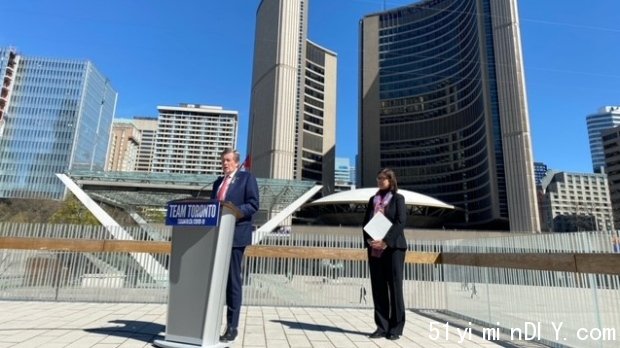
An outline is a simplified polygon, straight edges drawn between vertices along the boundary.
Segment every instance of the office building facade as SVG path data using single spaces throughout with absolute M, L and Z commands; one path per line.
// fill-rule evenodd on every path
M 54 174 L 77 170 L 104 170 L 112 121 L 116 110 L 117 94 L 109 80 L 89 61 L 31 57 L 22 55 L 14 49 L 0 49 L 0 75 L 3 80 L 1 109 L 0 156 L 0 197 L 11 198 L 64 199 L 67 189 Z
M 612 231 L 614 227 L 613 217 L 607 179 L 605 174 L 559 172 L 549 171 L 542 182 L 542 188 L 543 196 L 541 209 L 543 217 L 543 230 L 551 232 L 605 231 Z
M 601 131 L 620 125 L 620 106 L 603 106 L 596 113 L 588 115 L 586 119 L 591 157 L 592 160 L 593 172 L 598 173 L 604 173 L 601 169 L 605 167 L 605 157 L 601 135 Z
M 133 125 L 138 129 L 140 137 L 140 142 L 138 149 L 135 167 L 136 171 L 150 172 L 152 167 L 153 155 L 158 124 L 158 120 L 157 117 L 137 116 L 133 118 Z
M 221 175 L 221 161 L 220 154 L 226 148 L 236 148 L 238 125 L 238 111 L 225 110 L 221 107 L 196 104 L 181 104 L 177 106 L 158 106 L 159 115 L 158 124 L 153 152 L 152 172 L 198 174 Z
M 612 212 L 614 220 L 614 226 L 619 227 L 620 225 L 620 127 L 614 127 L 601 131 L 601 136 L 603 145 L 605 161 L 605 173 L 607 176 Z
M 257 177 L 283 179 L 310 180 L 323 183 L 325 193 L 333 190 L 333 173 L 335 157 L 336 84 L 337 64 L 337 55 L 307 39 L 307 22 L 308 0 L 262 0 L 257 11 L 248 143 L 248 153 L 252 159 L 252 171 Z
M 344 158 L 336 157 L 335 162 L 335 190 L 336 192 L 355 189 L 355 167 L 351 166 L 350 158 Z
M 541 162 L 534 162 L 534 166 L 535 180 L 536 186 L 539 186 L 541 184 L 542 180 L 545 176 L 547 171 L 548 171 L 548 166 L 545 164 Z
M 336 110 L 336 75 L 337 59 L 336 54 L 308 40 L 306 40 L 306 53 L 303 88 L 303 105 L 300 120 L 301 124 L 297 131 L 301 135 L 298 139 L 296 162 L 294 169 L 294 178 L 298 180 L 308 180 L 323 184 L 323 192 L 326 194 L 334 192 L 334 185 Z
M 140 146 L 141 137 L 140 132 L 136 126 L 134 125 L 132 120 L 126 119 L 115 119 L 112 125 L 112 128 L 108 152 L 108 157 L 106 169 L 108 171 L 134 171 L 136 166 L 139 146 Z
M 359 150 L 362 186 L 373 186 L 378 168 L 389 167 L 395 170 L 401 187 L 428 195 L 463 209 L 464 217 L 461 227 L 490 228 L 507 228 L 516 232 L 540 232 L 536 198 L 534 170 L 516 1 L 464 0 L 427 0 L 408 6 L 366 16 L 361 20 L 361 38 Z

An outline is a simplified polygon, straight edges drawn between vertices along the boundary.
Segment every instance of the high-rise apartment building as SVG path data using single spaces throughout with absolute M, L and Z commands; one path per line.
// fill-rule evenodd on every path
M 107 171 L 134 171 L 136 165 L 138 150 L 141 139 L 140 130 L 134 125 L 132 120 L 126 119 L 115 119 L 112 125 L 112 128 L 108 153 L 108 160 L 106 168 Z
M 136 171 L 150 172 L 152 167 L 153 155 L 157 130 L 158 125 L 158 121 L 157 117 L 139 116 L 133 117 L 133 123 L 139 132 L 141 140 L 138 149 L 135 167 Z
M 591 114 L 586 117 L 587 128 L 593 169 L 594 173 L 602 173 L 601 168 L 604 168 L 605 164 L 605 158 L 603 146 L 603 142 L 601 138 L 601 131 L 620 125 L 620 106 L 606 106 L 599 109 L 597 113 Z
M 262 0 L 257 12 L 248 145 L 248 152 L 252 159 L 252 171 L 257 177 L 283 179 L 310 180 L 323 183 L 325 193 L 333 191 L 334 173 L 337 57 L 334 53 L 306 39 L 308 0 Z
M 377 169 L 389 167 L 395 170 L 401 187 L 422 193 L 464 209 L 463 227 L 508 228 L 512 231 L 540 232 L 534 177 L 534 169 L 516 0 L 497 1 L 485 0 L 426 0 L 407 6 L 366 16 L 361 21 L 361 38 L 359 152 L 362 186 L 374 186 Z
M 608 185 L 613 216 L 614 218 L 614 226 L 619 227 L 620 225 L 620 127 L 614 127 L 602 131 L 601 133 L 602 143 L 604 151 L 605 163 L 605 174 L 607 175 Z
M 542 182 L 543 201 L 541 208 L 543 219 L 543 227 L 545 231 L 556 232 L 597 231 L 612 231 L 614 227 L 607 177 L 605 174 L 559 172 L 549 171 Z
M 98 71 L 91 61 L 32 57 L 22 55 L 14 49 L 0 47 L 0 77 L 3 81 L 0 99 L 0 198 L 31 198 L 64 199 L 67 190 L 55 174 L 81 169 L 90 170 L 104 170 L 111 125 L 116 108 L 117 94 L 107 78 Z
M 218 106 L 211 106 L 195 104 L 181 104 L 177 106 L 158 106 L 159 116 L 153 155 L 152 172 L 200 174 L 221 175 L 221 163 L 220 154 L 226 148 L 236 148 L 238 125 L 238 112 L 224 109 Z

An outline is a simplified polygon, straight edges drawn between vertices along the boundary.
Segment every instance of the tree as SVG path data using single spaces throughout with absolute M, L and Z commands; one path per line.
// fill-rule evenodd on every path
M 95 217 L 83 204 L 72 195 L 70 195 L 63 203 L 60 209 L 53 214 L 49 220 L 50 223 L 68 224 L 89 225 L 100 225 L 99 221 Z
M 41 199 L 0 199 L 0 222 L 34 223 L 42 223 L 47 222 L 54 213 L 62 206 L 63 202 Z

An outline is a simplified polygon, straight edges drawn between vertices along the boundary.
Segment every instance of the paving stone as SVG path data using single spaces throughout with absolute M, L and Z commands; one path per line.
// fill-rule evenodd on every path
M 0 348 L 55 347 L 133 348 L 152 347 L 153 340 L 163 338 L 166 320 L 166 305 L 161 304 L 101 303 L 79 303 L 16 301 L 0 301 Z M 484 348 L 499 347 L 494 343 L 475 336 L 467 339 L 459 345 L 457 335 L 451 333 L 446 340 L 432 340 L 429 336 L 429 326 L 432 320 L 412 312 L 407 312 L 407 324 L 400 340 L 390 341 L 383 339 L 371 340 L 366 336 L 375 329 L 372 309 L 346 308 L 318 308 L 251 306 L 243 306 L 241 314 L 239 337 L 231 348 L 385 348 L 418 348 L 459 347 Z M 223 319 L 222 333 L 226 325 Z

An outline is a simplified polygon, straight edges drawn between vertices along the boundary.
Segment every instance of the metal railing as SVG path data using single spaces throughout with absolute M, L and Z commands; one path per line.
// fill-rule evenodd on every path
M 410 239 L 405 268 L 404 283 L 407 309 L 427 309 L 487 329 L 488 339 L 509 339 L 513 336 L 536 333 L 541 340 L 555 346 L 616 347 L 620 332 L 620 254 L 612 254 L 612 233 L 591 232 L 587 233 L 528 235 L 507 235 L 498 237 L 436 241 Z M 124 228 L 136 241 L 116 241 L 104 227 L 63 225 L 0 224 L 0 299 L 27 300 L 134 302 L 166 303 L 168 285 L 159 281 L 130 257 L 130 253 L 148 253 L 167 269 L 170 231 L 167 227 L 160 227 L 157 233 L 163 240 L 154 240 L 140 227 Z M 244 305 L 356 307 L 372 308 L 371 288 L 361 236 L 343 233 L 335 228 L 321 233 L 268 234 L 259 244 L 247 248 L 244 270 Z M 584 340 L 585 334 L 597 339 Z

